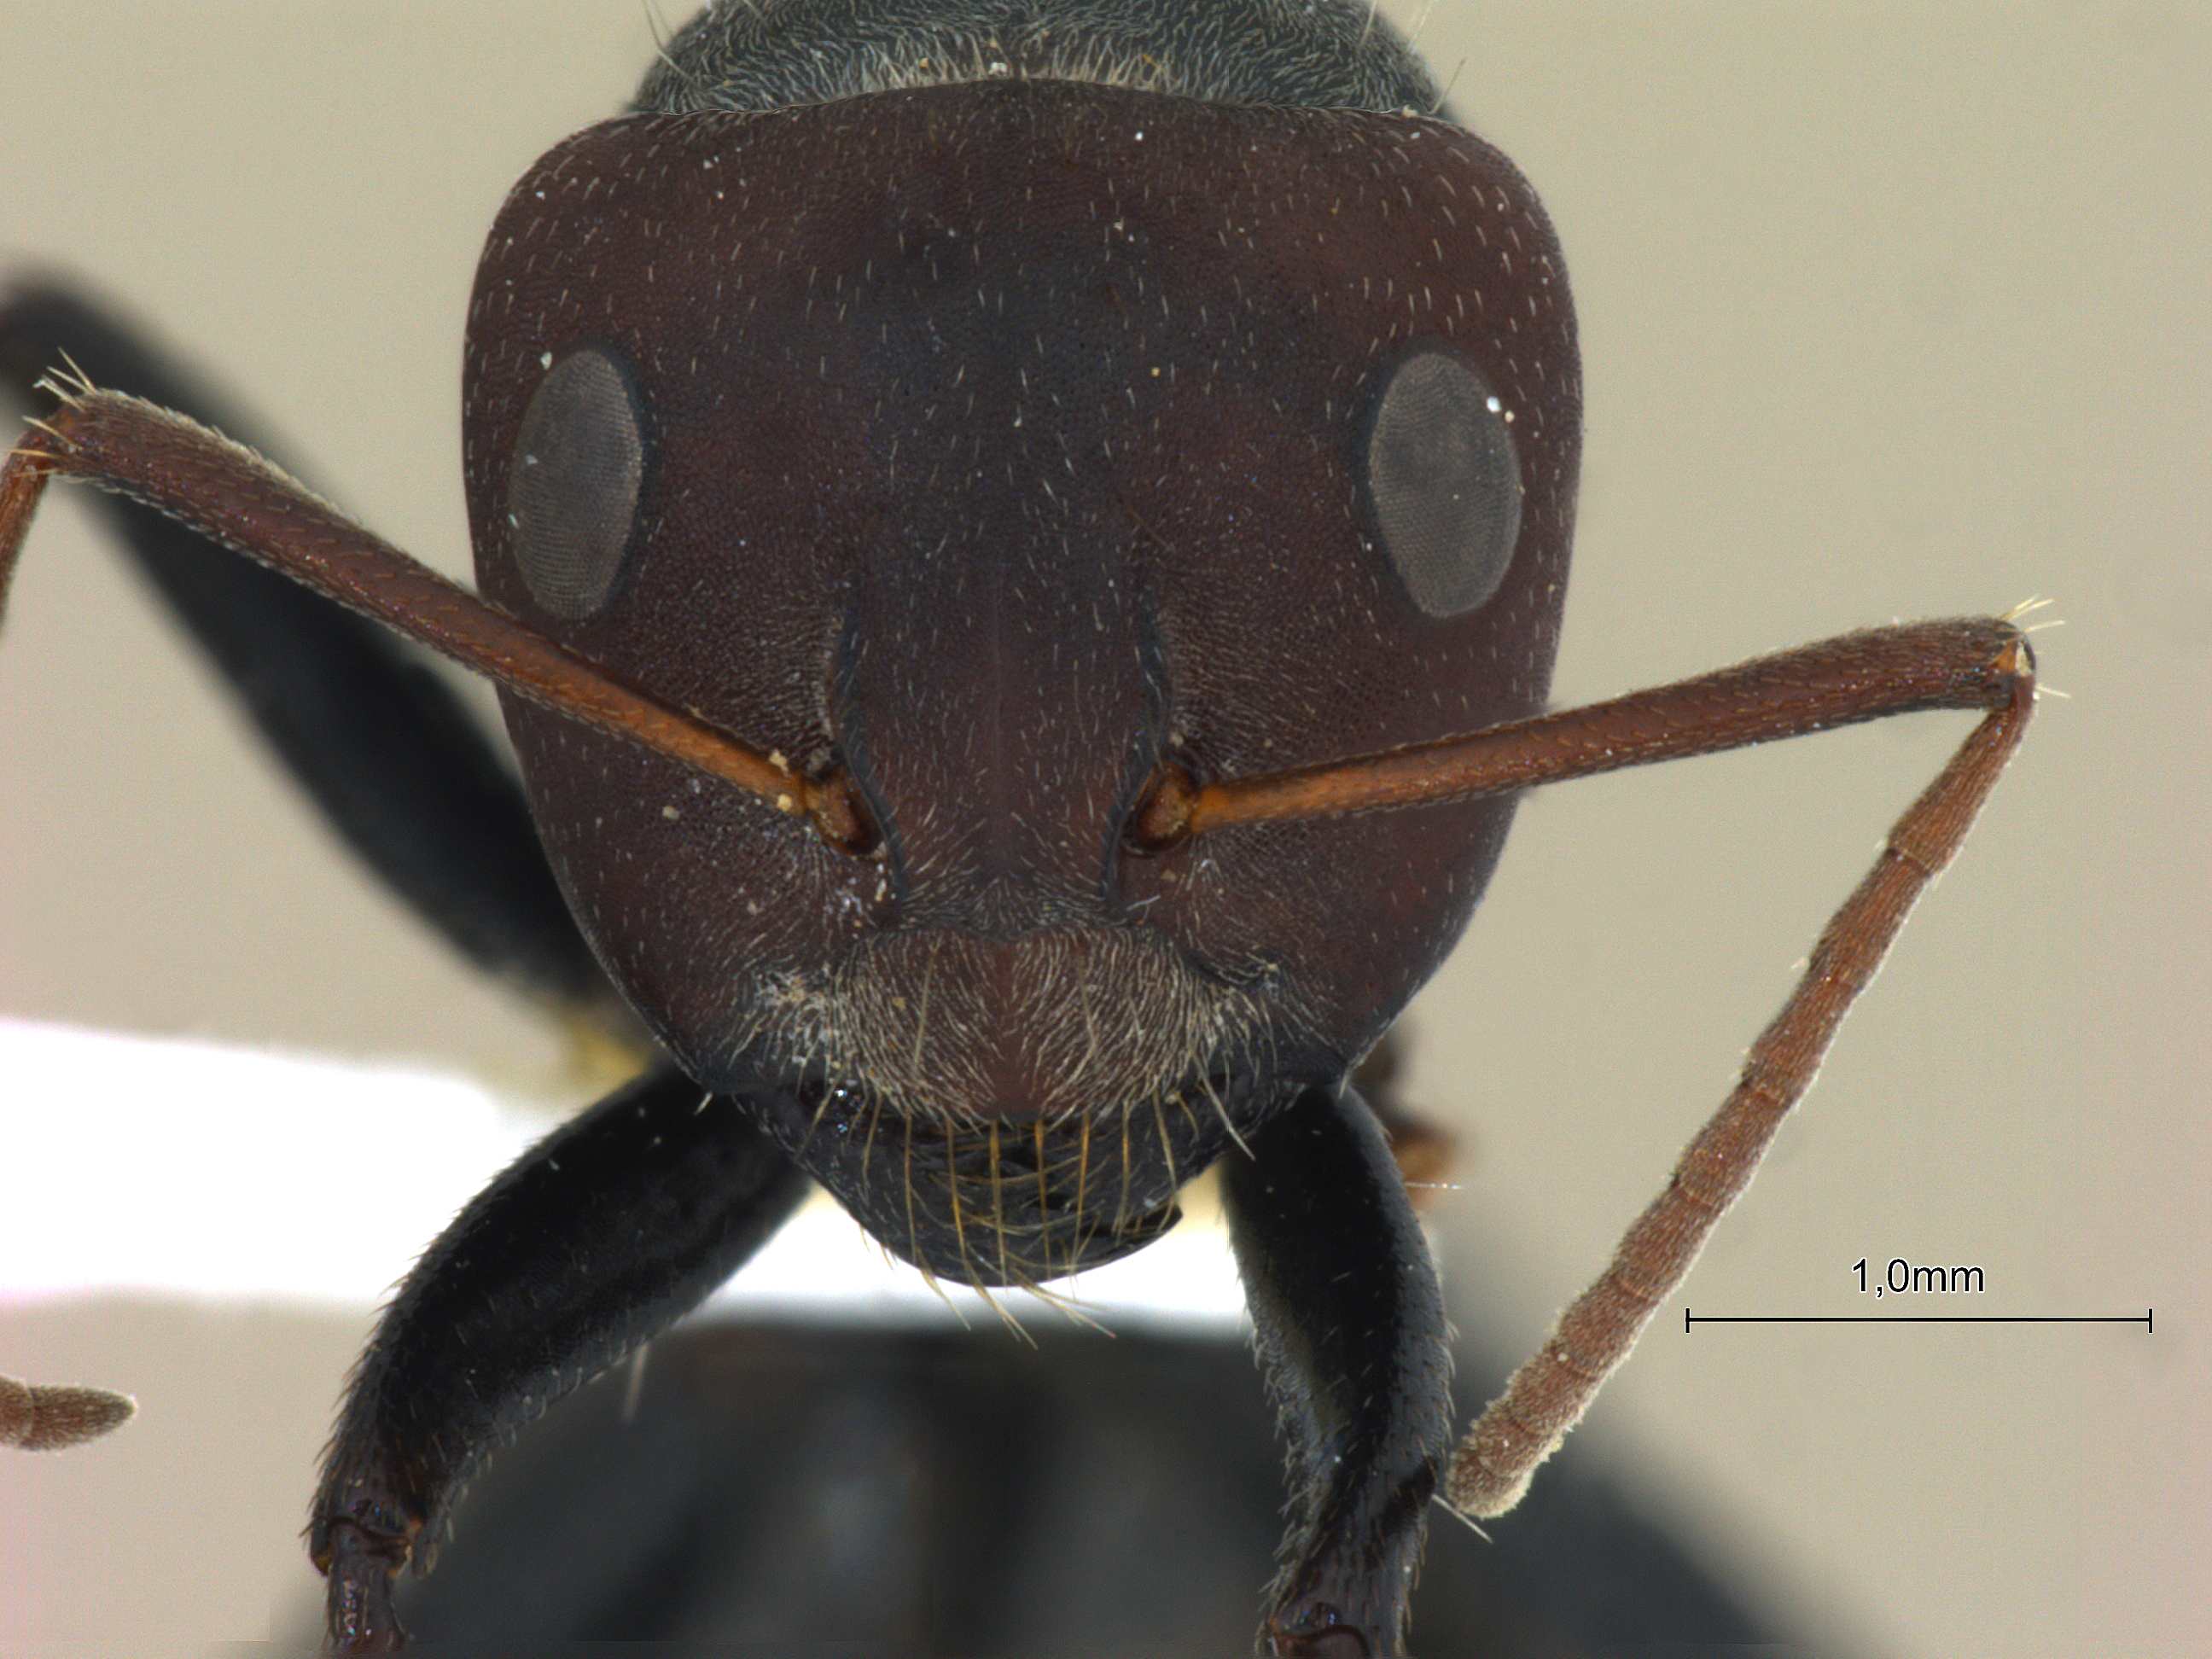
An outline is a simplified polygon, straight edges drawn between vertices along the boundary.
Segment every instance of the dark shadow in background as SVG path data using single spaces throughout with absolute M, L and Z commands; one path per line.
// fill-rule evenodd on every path
M 1250 1653 L 1260 1592 L 1280 1528 L 1281 1462 L 1251 1355 L 1239 1341 L 1036 1328 L 1034 1352 L 996 1331 L 926 1333 L 708 1324 L 684 1329 L 654 1347 L 634 1419 L 622 1420 L 626 1376 L 608 1377 L 538 1424 L 479 1481 L 431 1578 L 409 1586 L 401 1609 L 429 1654 L 576 1652 L 579 1644 L 658 1643 L 653 1651 L 869 1656 L 1242 1656 Z M 1568 1454 L 1546 1470 L 1526 1504 L 1484 1543 L 1439 1512 L 1415 1609 L 1415 1650 L 1425 1656 L 1688 1653 L 1783 1646 L 1778 1620 L 1742 1603 L 1624 1492 Z

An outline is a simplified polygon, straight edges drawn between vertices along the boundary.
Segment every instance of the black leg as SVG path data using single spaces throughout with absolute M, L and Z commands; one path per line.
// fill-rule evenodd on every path
M 1384 1138 L 1365 1103 L 1350 1089 L 1307 1091 L 1261 1133 L 1250 1161 L 1232 1155 L 1223 1162 L 1228 1217 L 1264 1371 L 1291 1450 L 1291 1520 L 1262 1636 L 1263 1653 L 1322 1659 L 1401 1654 L 1408 1607 L 1432 1498 L 1452 1440 L 1449 1369 L 1439 1282 Z
M 90 497 L 141 570 L 207 653 L 273 750 L 334 828 L 379 877 L 472 962 L 555 1005 L 600 1014 L 614 1006 L 605 981 L 557 890 L 519 788 L 492 741 L 423 655 L 381 629 L 251 561 L 210 550 L 192 531 L 134 501 L 104 492 Z M 250 423 L 113 319 L 55 286 L 32 283 L 0 293 L 0 397 L 33 407 L 34 381 L 69 355 L 96 382 L 187 413 L 258 447 Z
M 313 1504 L 308 1543 L 327 1577 L 331 1639 L 345 1652 L 392 1651 L 404 1639 L 391 1606 L 392 1580 L 411 1558 L 425 1571 L 454 1504 L 481 1462 L 561 1397 L 620 1360 L 702 1301 L 775 1231 L 803 1193 L 806 1183 L 745 1109 L 664 1066 L 616 1093 L 531 1150 L 465 1208 L 408 1276 L 355 1372 Z
M 1398 1085 L 1405 1042 L 1401 1028 L 1393 1028 L 1353 1072 L 1352 1082 L 1381 1126 L 1417 1212 L 1424 1213 L 1449 1183 L 1458 1151 L 1455 1137 L 1443 1126 L 1406 1101 Z

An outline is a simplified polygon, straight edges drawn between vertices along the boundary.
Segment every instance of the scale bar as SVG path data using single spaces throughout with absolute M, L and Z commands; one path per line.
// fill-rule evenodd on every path
M 1686 1334 L 1694 1323 L 1997 1323 L 2017 1324 L 2067 1323 L 2116 1323 L 2143 1326 L 2147 1333 L 2154 1331 L 2154 1308 L 2140 1316 L 1694 1316 L 1686 1306 L 1683 1328 Z

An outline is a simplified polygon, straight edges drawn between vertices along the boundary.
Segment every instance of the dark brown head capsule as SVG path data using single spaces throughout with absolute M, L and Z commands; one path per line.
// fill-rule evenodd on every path
M 1040 1279 L 1127 1252 L 1172 1222 L 1174 1190 L 1301 1086 L 1343 1078 L 1450 949 L 1498 855 L 1510 800 L 1225 831 L 1148 854 L 1127 832 L 1154 781 L 1248 775 L 1466 731 L 1534 713 L 1546 699 L 1566 573 L 1579 446 L 1579 368 L 1565 269 L 1540 204 L 1507 158 L 1455 125 L 1401 108 L 1427 82 L 1383 33 L 1337 54 L 1328 81 L 1297 54 L 1194 50 L 1133 86 L 1103 52 L 1090 82 L 965 69 L 911 42 L 894 74 L 850 46 L 817 88 L 735 7 L 687 31 L 636 114 L 589 129 L 554 149 L 514 190 L 492 232 L 471 310 L 465 403 L 470 507 L 483 591 L 619 678 L 698 714 L 853 801 L 862 832 L 840 847 L 771 805 L 510 697 L 507 714 L 552 861 L 594 948 L 654 1032 L 708 1087 L 758 1102 L 794 1154 L 888 1245 L 932 1271 L 988 1284 Z

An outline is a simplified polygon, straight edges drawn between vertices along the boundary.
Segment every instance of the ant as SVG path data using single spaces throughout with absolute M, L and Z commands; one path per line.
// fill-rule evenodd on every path
M 1564 259 L 1534 191 L 1502 154 L 1448 119 L 1428 70 L 1363 5 L 1249 0 L 1200 9 L 1123 1 L 1053 19 L 1003 4 L 712 9 L 673 37 L 627 115 L 573 136 L 524 176 L 495 222 L 471 307 L 463 424 L 479 599 L 360 530 L 264 459 L 160 404 L 208 408 L 136 342 L 61 290 L 24 289 L 0 310 L 0 355 L 43 366 L 54 403 L 0 471 L 0 585 L 50 478 L 81 478 L 128 501 L 133 549 L 230 672 L 258 677 L 263 728 L 367 860 L 468 954 L 587 1024 L 650 1031 L 657 1057 L 497 1180 L 432 1248 L 386 1314 L 351 1384 L 315 1498 L 309 1540 L 344 1651 L 396 1648 L 392 1580 L 430 1562 L 459 1492 L 489 1449 L 694 1305 L 774 1231 L 812 1178 L 923 1272 L 975 1285 L 1037 1285 L 1141 1248 L 1175 1224 L 1182 1184 L 1218 1164 L 1265 1368 L 1292 1449 L 1292 1521 L 1260 1638 L 1276 1654 L 1397 1653 L 1432 1498 L 1474 1516 L 1509 1510 L 1738 1195 L 1920 891 L 1951 856 L 2027 726 L 2033 659 L 2012 618 L 1902 625 L 1852 635 L 1601 704 L 1547 714 L 1579 472 L 1581 369 Z M 1733 1092 L 1593 1288 L 1464 1437 L 1452 1426 L 1440 1291 L 1382 1125 L 1347 1079 L 1457 939 L 1495 863 L 1520 789 L 1930 708 L 1983 715 L 1834 919 Z M 499 684 L 523 790 L 464 719 L 363 617 L 440 650 Z M 214 561 L 205 537 L 282 573 Z

